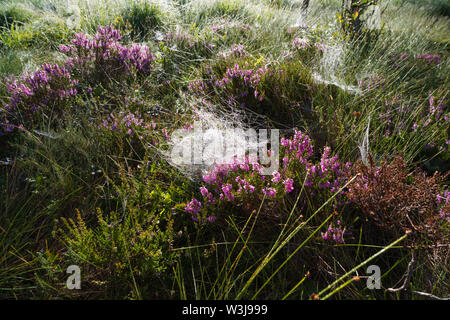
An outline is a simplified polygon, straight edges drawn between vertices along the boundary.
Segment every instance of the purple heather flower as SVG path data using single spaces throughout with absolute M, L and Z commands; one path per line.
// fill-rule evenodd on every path
M 234 198 L 233 194 L 232 193 L 232 185 L 230 184 L 225 184 L 222 188 L 222 190 L 225 196 L 227 197 L 228 201 L 232 201 Z
M 308 45 L 308 40 L 300 38 L 296 38 L 292 41 L 292 45 L 297 49 L 306 49 L 306 48 Z
M 201 194 L 205 197 L 207 196 L 209 192 L 207 188 L 203 186 L 201 187 L 200 188 Z
M 344 235 L 344 230 L 343 230 L 340 228 L 333 228 L 332 224 L 330 224 L 326 232 L 321 234 L 322 239 L 327 240 L 332 240 L 338 243 L 343 243 L 344 241 L 343 237 Z M 340 226 L 340 221 L 339 222 L 338 220 L 337 225 Z
M 201 202 L 194 198 L 183 208 L 188 212 L 196 214 L 200 211 L 201 205 L 202 205 Z
M 275 172 L 271 175 L 273 175 L 273 178 L 270 180 L 275 183 L 281 180 L 281 176 L 279 172 Z
M 276 189 L 268 187 L 262 190 L 264 195 L 270 198 L 276 197 L 275 196 L 277 192 Z
M 294 190 L 293 183 L 294 182 L 293 179 L 287 178 L 289 179 L 284 180 L 283 183 L 285 187 L 285 192 L 288 193 L 292 192 Z

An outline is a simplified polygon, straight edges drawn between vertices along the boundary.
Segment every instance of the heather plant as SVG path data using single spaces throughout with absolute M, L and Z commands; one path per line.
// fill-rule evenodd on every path
M 340 103 L 345 103 L 346 108 L 330 110 L 334 119 L 342 120 L 328 122 L 328 126 L 336 126 L 334 130 L 341 133 L 330 138 L 336 141 L 334 145 L 337 149 L 343 147 L 342 156 L 355 152 L 346 148 L 349 139 L 359 143 L 369 127 L 370 148 L 375 158 L 398 151 L 402 152 L 406 161 L 423 161 L 430 171 L 439 170 L 449 170 L 445 164 L 447 158 L 448 122 L 445 115 L 448 103 L 448 90 L 440 86 L 445 80 L 446 61 L 442 60 L 440 64 L 434 63 L 430 64 L 422 59 L 417 59 L 415 54 L 404 54 L 403 59 L 397 47 L 386 47 L 386 42 L 374 41 L 369 56 L 361 56 L 359 49 L 355 46 L 345 57 L 349 67 L 342 70 L 348 74 L 344 78 L 356 83 L 354 94 L 333 96 Z M 384 35 L 396 43 L 402 43 L 400 35 Z M 415 72 L 415 76 L 409 76 Z
M 398 54 L 393 54 L 388 58 L 390 63 L 393 65 L 393 72 L 398 72 L 398 76 L 404 79 L 408 79 L 409 90 L 411 94 L 413 91 L 425 92 L 437 89 L 444 79 L 445 75 L 441 73 L 442 63 L 445 64 L 446 62 L 441 60 L 440 54 L 424 52 L 423 53 L 411 54 L 406 53 Z M 422 80 L 427 78 L 427 81 Z
M 124 23 L 133 26 L 132 37 L 137 37 L 144 38 L 151 31 L 155 29 L 160 29 L 163 25 L 167 17 L 158 5 L 154 3 L 150 3 L 145 1 L 135 1 L 130 5 L 123 9 L 121 16 Z
M 25 74 L 19 81 L 13 78 L 6 83 L 7 89 L 9 96 L 9 103 L 3 106 L 1 114 L 2 120 L 2 132 L 10 132 L 16 129 L 23 130 L 23 125 L 32 126 L 34 114 L 44 113 L 48 116 L 53 110 L 56 115 L 63 116 L 63 111 L 66 107 L 69 100 L 75 96 L 78 92 L 77 87 L 78 81 L 73 79 L 67 68 L 54 64 L 45 64 L 33 74 Z
M 446 108 L 448 98 L 444 95 L 440 97 L 428 92 L 428 98 L 421 101 L 423 101 L 420 105 L 416 105 L 414 109 L 405 102 L 406 98 L 401 96 L 395 96 L 385 99 L 383 107 L 379 108 L 374 115 L 371 125 L 375 125 L 379 133 L 378 137 L 373 137 L 371 143 L 373 150 L 377 150 L 381 146 L 392 143 L 395 144 L 401 140 L 411 143 L 418 144 L 413 155 L 408 156 L 414 159 L 419 159 L 425 155 L 430 154 L 437 154 L 435 162 L 441 159 L 440 171 L 445 171 L 449 169 L 442 161 L 448 158 L 448 131 L 440 129 L 447 127 L 449 118 Z M 427 164 L 433 172 L 432 164 Z M 404 147 L 405 152 L 410 150 Z M 418 103 L 413 101 L 410 103 Z
M 75 38 L 71 41 L 72 45 L 67 46 L 61 45 L 60 50 L 64 53 L 68 54 L 70 58 L 66 60 L 65 64 L 72 69 L 77 76 L 86 79 L 91 79 L 95 83 L 104 83 L 116 79 L 124 80 L 128 77 L 136 77 L 140 75 L 148 75 L 152 68 L 154 57 L 150 52 L 148 47 L 135 44 L 130 47 L 124 46 L 119 43 L 121 36 L 119 31 L 110 26 L 104 28 L 99 27 L 94 39 L 90 39 L 84 34 L 77 34 Z
M 141 139 L 145 137 L 145 132 L 155 128 L 156 124 L 153 123 L 153 126 L 150 124 L 144 122 L 144 120 L 138 112 L 134 113 L 128 112 L 130 113 L 119 112 L 119 115 L 110 114 L 108 118 L 102 121 L 102 123 L 99 128 L 108 130 L 113 131 L 118 131 L 129 136 L 138 135 Z
M 4 105 L 1 112 L 3 132 L 10 132 L 15 129 L 22 130 L 24 126 L 32 128 L 37 114 L 46 117 L 55 115 L 63 119 L 71 104 L 76 104 L 74 98 L 83 92 L 89 94 L 103 86 L 109 88 L 115 79 L 125 83 L 130 78 L 134 79 L 148 75 L 152 69 L 154 57 L 149 51 L 148 47 L 137 45 L 130 47 L 123 46 L 118 41 L 121 37 L 119 31 L 109 26 L 104 28 L 100 27 L 94 38 L 90 39 L 84 34 L 79 34 L 71 41 L 72 45 L 61 45 L 59 50 L 69 56 L 62 66 L 55 64 L 45 64 L 32 74 L 27 73 L 19 79 L 11 78 L 6 84 L 9 97 L 8 103 Z
M 216 213 L 225 211 L 228 206 L 241 207 L 244 213 L 249 214 L 252 208 L 254 208 L 265 199 L 266 201 L 259 223 L 265 228 L 266 223 L 271 225 L 281 223 L 286 220 L 288 208 L 283 210 L 283 202 L 285 198 L 292 197 L 300 193 L 300 188 L 304 189 L 303 199 L 297 204 L 297 209 L 300 213 L 294 220 L 300 219 L 318 208 L 312 203 L 324 202 L 333 194 L 337 192 L 348 180 L 344 168 L 349 168 L 351 164 L 341 164 L 337 155 L 331 156 L 331 149 L 326 146 L 318 162 L 313 159 L 314 152 L 311 139 L 304 133 L 297 130 L 292 138 L 281 140 L 280 158 L 282 158 L 279 171 L 273 172 L 272 176 L 266 176 L 262 174 L 262 165 L 249 155 L 243 161 L 235 158 L 233 163 L 217 165 L 210 171 L 203 176 L 204 185 L 200 187 L 201 199 L 194 198 L 184 206 L 184 210 L 191 215 L 193 220 L 201 224 L 215 222 L 217 218 L 222 221 L 228 217 Z M 329 208 L 340 209 L 347 203 L 341 192 L 335 198 Z M 338 242 L 343 241 L 342 234 L 339 240 L 336 236 L 332 239 Z
M 119 111 L 115 113 L 106 114 L 99 124 L 92 126 L 100 131 L 98 134 L 114 141 L 121 146 L 121 153 L 125 154 L 129 154 L 140 159 L 144 158 L 149 152 L 149 148 L 154 147 L 156 148 L 163 147 L 168 138 L 168 130 L 159 123 L 163 118 L 152 116 L 147 114 L 143 115 L 138 111 L 132 112 Z
M 200 78 L 193 81 L 189 84 L 189 90 L 199 97 L 203 97 L 213 103 L 219 103 L 225 107 L 232 106 L 267 116 L 270 120 L 287 125 L 291 125 L 311 121 L 317 116 L 312 111 L 311 96 L 316 95 L 317 103 L 329 100 L 329 96 L 325 92 L 334 93 L 334 89 L 324 90 L 323 86 L 312 84 L 311 74 L 301 62 L 295 61 L 287 61 L 279 65 L 264 64 L 264 58 L 249 57 L 237 58 L 230 56 L 223 61 L 219 60 L 215 65 L 205 67 Z
M 119 283 L 130 283 L 113 294 L 128 295 L 137 298 L 152 296 L 162 298 L 170 294 L 160 289 L 155 295 L 155 289 L 159 284 L 162 277 L 166 276 L 171 264 L 175 262 L 176 254 L 169 251 L 175 236 L 171 220 L 166 220 L 148 213 L 143 213 L 136 208 L 127 213 L 109 213 L 107 218 L 104 218 L 101 211 L 97 212 L 97 227 L 94 229 L 87 226 L 79 212 L 76 221 L 63 219 L 64 228 L 60 229 L 61 239 L 68 250 L 67 255 L 64 259 L 64 264 L 69 262 L 81 265 L 85 271 L 85 282 L 90 290 L 105 290 L 107 295 L 109 288 L 116 288 Z M 133 280 L 141 286 L 133 285 Z M 146 218 L 139 218 L 144 214 Z M 132 203 L 128 208 L 132 208 Z
M 369 165 L 359 163 L 352 168 L 352 174 L 358 174 L 358 178 L 348 187 L 347 197 L 354 203 L 362 208 L 365 215 L 387 233 L 394 233 L 394 237 L 406 232 L 412 232 L 410 239 L 415 245 L 420 245 L 429 241 L 433 244 L 448 243 L 448 226 L 445 222 L 447 202 L 442 196 L 440 184 L 446 177 L 437 173 L 430 177 L 416 167 L 410 174 L 403 159 L 397 155 L 391 162 L 385 161 L 378 166 L 373 162 L 371 156 Z M 443 209 L 437 208 L 440 203 Z

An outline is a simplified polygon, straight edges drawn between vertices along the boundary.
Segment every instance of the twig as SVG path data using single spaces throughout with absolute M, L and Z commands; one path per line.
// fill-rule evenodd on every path
M 448 244 L 436 244 L 432 245 L 418 246 L 404 246 L 404 248 L 419 250 L 431 249 L 446 248 L 446 247 L 450 248 L 450 243 Z
M 418 291 L 412 291 L 413 293 L 430 298 L 430 299 L 439 300 L 450 300 L 450 298 L 441 298 L 429 293 L 422 292 Z
M 405 279 L 401 287 L 397 288 L 390 288 L 386 289 L 387 292 L 391 292 L 392 293 L 400 291 L 405 290 L 408 288 L 412 274 L 415 268 L 416 264 L 417 260 L 416 262 L 415 252 L 416 251 L 412 250 L 412 257 L 410 262 L 409 262 L 407 270 L 404 276 L 406 278 Z

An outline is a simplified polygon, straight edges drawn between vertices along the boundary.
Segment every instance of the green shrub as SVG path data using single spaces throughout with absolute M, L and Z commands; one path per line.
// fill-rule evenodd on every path
M 178 257 L 178 253 L 171 250 L 183 234 L 184 225 L 175 221 L 175 217 L 172 213 L 172 207 L 185 196 L 182 188 L 171 181 L 155 181 L 164 166 L 155 163 L 140 169 L 124 168 L 119 169 L 120 178 L 117 184 L 110 180 L 116 189 L 114 196 L 118 204 L 115 210 L 105 215 L 99 208 L 96 212 L 85 212 L 84 216 L 77 210 L 76 219 L 62 219 L 63 224 L 55 234 L 64 247 L 65 257 L 61 261 L 64 265 L 77 264 L 84 270 L 83 282 L 87 288 L 96 288 L 108 296 L 122 297 L 127 295 L 136 298 L 161 298 L 169 296 L 170 289 L 171 267 Z
M 36 32 L 28 25 L 23 26 L 13 23 L 9 28 L 2 32 L 0 32 L 0 47 L 4 46 L 8 48 L 26 48 L 31 46 L 36 37 Z

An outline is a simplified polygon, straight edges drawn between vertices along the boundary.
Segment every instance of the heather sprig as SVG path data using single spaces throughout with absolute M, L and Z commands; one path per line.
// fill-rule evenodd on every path
M 445 188 L 442 192 L 437 194 L 436 197 L 436 201 L 438 206 L 440 218 L 447 221 L 448 222 L 450 222 L 450 191 L 446 189 Z
M 333 241 L 337 243 L 343 243 L 344 241 L 344 237 L 345 231 L 346 230 L 341 228 L 341 221 L 337 219 L 336 225 L 330 224 L 326 232 L 322 232 L 321 235 L 322 239 L 328 241 Z
M 121 132 L 125 134 L 130 136 L 137 135 L 141 139 L 147 136 L 150 132 L 156 128 L 156 123 L 149 123 L 143 119 L 139 112 L 132 113 L 130 112 L 119 112 L 117 115 L 111 114 L 105 119 L 104 119 L 98 129 L 108 129 L 106 130 Z

